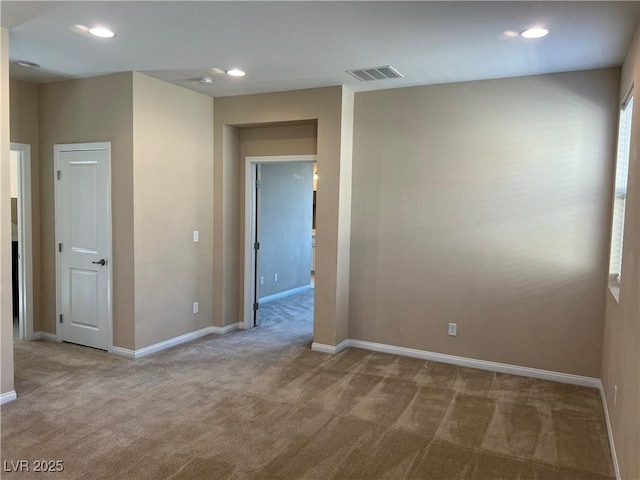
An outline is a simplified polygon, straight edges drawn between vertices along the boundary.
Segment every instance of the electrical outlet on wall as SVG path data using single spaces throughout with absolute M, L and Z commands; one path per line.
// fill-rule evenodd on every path
M 455 323 L 449 323 L 448 326 L 448 335 L 452 336 L 456 336 L 457 334 L 457 324 Z
M 194 302 L 193 305 L 193 314 L 197 314 L 199 310 L 199 302 Z
M 259 283 L 260 285 L 264 285 L 264 276 L 260 276 Z
M 616 408 L 617 404 L 617 397 L 618 389 L 617 385 L 614 385 L 614 408 Z

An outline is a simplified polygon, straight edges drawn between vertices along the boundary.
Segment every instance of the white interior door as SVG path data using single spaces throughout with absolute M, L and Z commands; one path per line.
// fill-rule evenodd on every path
M 110 143 L 57 145 L 54 148 L 56 167 L 56 203 L 58 294 L 58 323 L 57 336 L 59 340 L 107 350 L 112 347 L 110 310 L 111 243 L 110 186 Z

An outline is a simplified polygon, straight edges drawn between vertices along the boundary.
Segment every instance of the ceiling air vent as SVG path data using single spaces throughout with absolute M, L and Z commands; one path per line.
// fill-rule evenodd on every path
M 405 77 L 392 67 L 387 65 L 378 67 L 366 68 L 361 69 L 347 70 L 347 73 L 361 81 L 370 81 L 399 78 L 403 78 Z

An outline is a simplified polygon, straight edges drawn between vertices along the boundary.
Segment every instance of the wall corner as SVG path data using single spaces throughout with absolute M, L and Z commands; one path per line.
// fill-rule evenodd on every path
M 0 394 L 10 395 L 2 398 L 13 398 L 14 384 L 13 333 L 13 326 L 11 286 L 12 280 L 11 275 L 10 218 L 11 214 L 9 198 L 10 182 L 10 108 L 9 85 L 9 33 L 7 29 L 0 27 L 0 171 L 0 312 L 1 375 L 0 384 Z

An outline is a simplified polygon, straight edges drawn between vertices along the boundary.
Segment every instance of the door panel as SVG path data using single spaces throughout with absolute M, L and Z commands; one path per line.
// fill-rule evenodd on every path
M 97 308 L 99 301 L 99 289 L 98 272 L 71 268 L 70 273 L 70 312 L 69 319 L 72 327 L 91 328 L 95 330 L 99 329 L 99 315 Z
M 97 239 L 98 235 L 96 222 L 99 216 L 97 201 L 94 192 L 98 191 L 97 181 L 98 165 L 97 161 L 89 162 L 76 162 L 68 163 L 69 173 L 69 190 L 70 215 L 69 220 L 71 232 L 69 248 L 77 252 L 97 253 L 98 245 Z
M 56 214 L 58 233 L 58 267 L 60 271 L 59 304 L 61 340 L 102 349 L 109 348 L 109 304 L 110 202 L 109 182 L 110 168 L 110 144 L 93 144 L 89 145 L 59 145 L 55 147 L 58 173 L 57 180 L 57 207 Z

